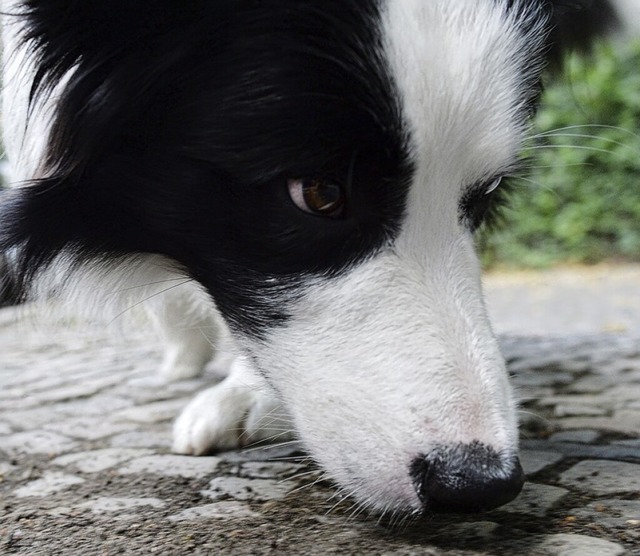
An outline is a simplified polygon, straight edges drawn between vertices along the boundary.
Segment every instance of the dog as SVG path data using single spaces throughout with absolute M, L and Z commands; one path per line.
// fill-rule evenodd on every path
M 473 235 L 501 199 L 506 179 L 518 172 L 520 148 L 539 100 L 543 70 L 567 49 L 583 45 L 637 7 L 631 1 L 565 0 L 219 0 L 169 1 L 4 0 L 4 131 L 14 187 L 1 198 L 0 250 L 10 253 L 19 286 L 33 295 L 68 295 L 79 305 L 101 305 L 118 290 L 124 307 L 148 296 L 157 300 L 154 314 L 168 345 L 162 372 L 169 380 L 196 376 L 211 357 L 220 335 L 228 328 L 239 355 L 225 381 L 197 396 L 175 423 L 174 449 L 183 454 L 201 454 L 293 432 L 342 491 L 367 509 L 384 514 L 485 511 L 509 502 L 520 492 L 525 477 L 518 459 L 517 403 L 484 304 Z

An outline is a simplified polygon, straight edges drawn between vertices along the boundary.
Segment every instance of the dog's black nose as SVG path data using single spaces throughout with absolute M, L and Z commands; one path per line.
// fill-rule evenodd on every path
M 411 474 L 424 507 L 426 511 L 441 512 L 472 513 L 490 510 L 507 503 L 515 498 L 520 492 L 524 483 L 524 475 L 520 462 L 516 456 L 506 461 L 493 449 L 479 442 L 439 448 L 425 456 L 417 457 L 411 465 Z

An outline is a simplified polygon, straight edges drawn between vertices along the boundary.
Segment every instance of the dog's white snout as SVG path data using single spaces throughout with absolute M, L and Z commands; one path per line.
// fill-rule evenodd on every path
M 485 313 L 479 281 L 463 251 L 456 266 L 447 257 L 438 271 L 395 252 L 385 252 L 336 280 L 311 283 L 304 298 L 297 304 L 287 325 L 274 329 L 256 354 L 256 360 L 280 395 L 309 451 L 345 490 L 374 508 L 419 511 L 424 508 L 411 473 L 411 464 L 418 454 L 430 454 L 440 446 L 464 446 L 476 442 L 491 448 L 505 459 L 491 465 L 491 474 L 508 474 L 511 458 L 518 448 L 515 405 L 505 366 Z M 505 499 L 499 491 L 512 492 L 511 480 L 485 480 L 482 475 L 484 451 L 477 450 L 472 460 L 475 468 L 460 496 L 470 504 L 475 490 L 482 499 Z M 430 486 L 442 488 L 442 479 L 462 472 L 452 463 L 431 465 Z M 441 499 L 441 506 L 452 504 Z

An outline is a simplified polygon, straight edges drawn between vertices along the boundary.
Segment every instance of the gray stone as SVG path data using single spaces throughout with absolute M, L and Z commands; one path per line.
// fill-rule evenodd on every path
M 131 431 L 125 432 L 115 435 L 109 439 L 110 445 L 114 447 L 131 448 L 161 448 L 167 450 L 171 447 L 171 432 L 167 430 L 163 432 L 156 432 L 148 431 Z
M 100 497 L 99 498 L 74 506 L 79 509 L 86 509 L 91 511 L 96 514 L 114 513 L 144 507 L 149 507 L 159 509 L 166 507 L 166 502 L 156 498 L 148 498 Z
M 178 476 L 188 478 L 195 478 L 204 477 L 215 472 L 220 462 L 219 458 L 213 457 L 198 457 L 174 455 L 151 455 L 129 461 L 126 465 L 118 470 L 119 474 L 147 473 L 168 476 Z
M 600 525 L 612 528 L 623 529 L 636 529 L 640 534 L 640 500 L 603 499 L 589 504 L 585 507 L 576 508 L 570 511 L 577 516 L 589 519 Z
M 563 431 L 555 433 L 548 438 L 549 442 L 571 442 L 591 444 L 597 442 L 601 435 L 600 431 L 592 430 L 571 430 L 569 431 Z
M 0 448 L 11 453 L 46 454 L 51 455 L 55 455 L 71 451 L 76 448 L 78 444 L 70 438 L 54 432 L 41 430 L 35 431 L 16 433 L 8 436 L 0 437 Z
M 51 430 L 74 438 L 86 440 L 95 440 L 113 435 L 129 429 L 131 425 L 121 422 L 113 422 L 107 419 L 99 419 L 89 416 L 82 416 L 58 421 L 44 426 L 47 430 Z
M 617 493 L 632 493 L 640 491 L 640 464 L 629 463 L 616 461 L 594 460 L 586 460 L 580 462 L 561 474 L 559 479 L 562 484 L 576 490 L 592 492 L 599 495 L 607 495 Z
M 202 495 L 214 500 L 229 497 L 239 500 L 243 500 L 263 501 L 283 499 L 296 485 L 290 482 L 265 479 L 251 479 L 236 477 L 218 477 L 209 482 L 209 488 L 200 492 Z
M 535 545 L 537 551 L 541 551 L 550 556 L 622 556 L 626 552 L 623 546 L 616 543 L 599 538 L 575 534 L 553 534 L 540 538 L 540 542 Z
M 173 522 L 183 522 L 198 521 L 210 519 L 245 519 L 249 518 L 256 519 L 262 517 L 259 513 L 252 511 L 247 504 L 234 501 L 222 501 L 186 509 L 168 517 L 167 519 Z
M 0 461 L 0 482 L 2 482 L 4 476 L 7 475 L 12 472 L 17 470 L 18 468 L 17 466 L 9 463 L 8 462 Z
M 15 430 L 22 431 L 26 431 L 42 427 L 47 424 L 51 423 L 53 418 L 60 418 L 50 406 L 43 406 L 30 409 L 20 410 L 9 410 L 4 412 L 3 419 L 11 425 Z
M 74 485 L 85 482 L 83 478 L 59 472 L 46 471 L 42 478 L 31 482 L 26 485 L 15 490 L 14 495 L 19 498 L 30 497 L 45 497 L 66 489 Z
M 587 428 L 599 429 L 614 432 L 636 436 L 640 430 L 640 411 L 628 409 L 617 411 L 610 417 L 572 417 L 564 418 L 557 423 L 564 428 L 571 429 L 576 428 L 580 429 Z
M 122 410 L 117 413 L 117 418 L 140 423 L 156 423 L 173 420 L 178 414 L 189 402 L 191 398 L 180 398 L 155 402 Z
M 557 404 L 554 409 L 554 414 L 556 417 L 579 416 L 602 416 L 607 415 L 608 411 L 604 408 L 586 404 L 578 403 L 572 404 Z
M 532 475 L 550 466 L 555 464 L 563 459 L 563 456 L 560 452 L 552 451 L 534 450 L 524 449 L 520 451 L 520 460 L 526 476 Z
M 544 516 L 551 508 L 555 504 L 560 500 L 568 493 L 567 489 L 562 488 L 549 485 L 533 483 L 525 483 L 523 490 L 519 496 L 513 501 L 498 509 L 501 511 L 539 516 Z
M 571 383 L 568 391 L 582 394 L 586 393 L 591 394 L 597 394 L 602 392 L 609 388 L 616 383 L 616 377 L 608 376 L 601 376 L 591 374 Z
M 79 452 L 58 457 L 51 462 L 53 465 L 64 466 L 73 466 L 78 470 L 84 473 L 93 473 L 100 472 L 120 464 L 139 457 L 152 454 L 153 450 L 137 449 L 109 448 L 84 452 Z
M 630 447 L 640 449 L 640 438 L 636 439 L 634 439 L 622 440 L 614 441 L 613 444 Z
M 308 466 L 297 464 L 282 462 L 248 462 L 241 465 L 241 474 L 250 478 L 258 478 L 265 479 L 280 478 L 293 475 L 299 473 L 303 470 L 307 470 Z M 309 473 L 318 473 L 318 470 L 313 470 Z
M 58 409 L 68 415 L 73 416 L 106 416 L 110 415 L 116 411 L 132 406 L 133 402 L 129 399 L 125 397 L 108 394 L 103 394 L 87 398 L 68 401 L 57 405 Z
M 33 395 L 37 400 L 39 404 L 69 400 L 87 397 L 96 394 L 102 390 L 117 383 L 120 378 L 112 376 L 101 377 L 103 378 L 82 381 L 71 385 L 66 385 L 62 387 L 35 393 Z

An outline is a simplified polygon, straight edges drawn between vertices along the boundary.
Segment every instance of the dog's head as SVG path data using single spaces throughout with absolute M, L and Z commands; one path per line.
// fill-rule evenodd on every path
M 163 254 L 179 262 L 210 293 L 246 353 L 284 401 L 307 448 L 345 491 L 376 510 L 475 510 L 494 507 L 513 498 L 522 486 L 515 403 L 505 367 L 486 315 L 472 236 L 501 192 L 501 180 L 515 171 L 522 138 L 536 103 L 555 2 L 528 0 L 366 0 L 146 2 L 67 1 L 23 1 L 25 35 L 37 64 L 30 100 L 36 104 L 51 93 L 58 97 L 39 182 L 12 193 L 3 212 L 12 222 L 4 232 L 4 243 L 21 246 L 25 274 L 45 265 L 62 250 L 79 262 L 143 252 Z

